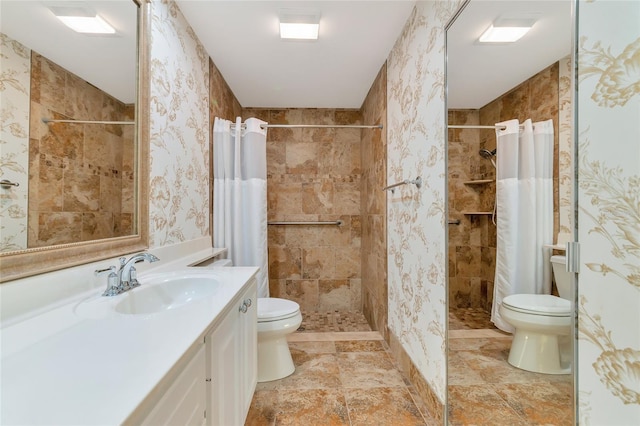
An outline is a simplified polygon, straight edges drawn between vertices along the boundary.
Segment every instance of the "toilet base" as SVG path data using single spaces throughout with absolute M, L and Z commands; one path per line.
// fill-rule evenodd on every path
M 258 344 L 258 373 L 257 382 L 266 382 L 281 379 L 290 375 L 296 370 L 291 356 L 286 337 L 286 335 L 271 336 L 261 339 L 259 335 Z
M 516 328 L 510 350 L 508 360 L 509 364 L 515 367 L 532 372 L 548 374 L 571 374 L 571 367 L 562 366 L 557 335 L 540 333 L 528 330 L 523 330 Z

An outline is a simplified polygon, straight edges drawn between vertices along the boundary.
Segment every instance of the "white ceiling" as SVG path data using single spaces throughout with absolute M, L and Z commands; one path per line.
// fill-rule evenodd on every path
M 0 0 L 0 28 L 3 33 L 49 59 L 125 103 L 134 103 L 136 94 L 137 8 L 132 0 L 53 1 L 49 0 L 33 1 L 29 0 Z M 54 16 L 49 6 L 66 6 L 79 4 L 92 9 L 102 17 L 116 29 L 118 34 L 109 36 L 87 35 L 79 34 L 68 28 Z
M 478 109 L 500 96 L 543 69 L 571 53 L 571 0 L 535 1 L 514 0 L 506 1 L 472 0 L 447 31 L 447 88 L 447 107 L 454 109 Z M 518 42 L 506 44 L 479 44 L 476 40 L 497 18 L 526 18 L 533 17 L 536 21 L 531 30 Z
M 398 0 L 391 1 L 207 1 L 178 0 L 177 3 L 243 107 L 291 107 L 360 108 L 375 78 L 402 30 L 415 2 Z M 284 41 L 279 39 L 278 14 L 282 8 L 316 9 L 320 11 L 320 34 L 318 41 Z
M 298 107 L 359 108 L 376 76 L 402 30 L 415 2 L 402 0 L 388 1 L 263 1 L 177 0 L 179 6 L 243 107 Z M 450 29 L 448 36 L 448 107 L 453 108 L 479 108 L 570 52 L 571 29 L 570 18 L 571 0 L 536 1 L 512 0 L 504 1 L 472 0 Z M 80 36 L 60 23 L 46 6 L 70 2 L 51 1 L 0 0 L 0 28 L 5 33 L 126 103 L 133 102 L 135 94 L 135 51 L 136 21 L 135 8 L 131 0 L 91 0 L 73 2 L 88 4 L 115 26 L 119 33 L 118 37 Z M 278 13 L 280 9 L 294 7 L 320 10 L 320 38 L 316 41 L 280 41 L 278 34 Z M 520 42 L 510 45 L 478 45 L 475 41 L 495 18 L 537 14 L 538 19 L 532 30 Z

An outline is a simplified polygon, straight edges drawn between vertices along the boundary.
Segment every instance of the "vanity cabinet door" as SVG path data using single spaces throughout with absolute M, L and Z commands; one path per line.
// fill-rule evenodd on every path
M 206 396 L 205 389 L 205 372 L 206 362 L 204 345 L 202 345 L 193 357 L 179 374 L 149 414 L 141 424 L 150 426 L 169 425 L 203 425 L 205 421 Z
M 208 367 L 207 378 L 209 385 L 207 391 L 208 408 L 207 417 L 207 425 L 240 425 L 239 417 L 240 397 L 240 370 L 241 364 L 238 352 L 240 337 L 236 330 L 240 315 L 236 306 L 234 308 L 212 332 L 206 336 L 207 358 Z
M 256 285 L 252 285 L 244 294 L 241 303 L 248 302 L 247 310 L 241 316 L 238 333 L 242 334 L 241 347 L 239 353 L 242 360 L 242 384 L 241 395 L 242 413 L 243 415 L 241 425 L 246 419 L 246 414 L 248 413 L 257 382 L 257 294 Z
M 240 296 L 236 298 L 232 309 L 212 332 L 206 336 L 207 361 L 208 365 L 207 378 L 209 385 L 207 391 L 207 424 L 213 426 L 240 425 L 244 424 L 255 388 L 257 377 L 257 330 L 256 285 L 254 279 L 252 283 Z M 245 303 L 248 299 L 252 299 L 250 303 Z

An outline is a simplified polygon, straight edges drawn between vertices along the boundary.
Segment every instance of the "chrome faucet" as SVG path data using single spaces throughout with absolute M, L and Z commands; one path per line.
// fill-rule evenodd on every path
M 124 257 L 119 258 L 120 267 L 116 274 L 116 267 L 112 266 L 108 268 L 94 271 L 96 276 L 108 274 L 107 287 L 102 296 L 114 296 L 123 293 L 140 285 L 137 279 L 137 273 L 134 264 L 145 260 L 151 263 L 160 259 L 149 253 L 139 253 L 132 256 L 128 260 Z
M 132 256 L 127 261 L 125 257 L 119 258 L 120 264 L 120 268 L 118 272 L 118 278 L 119 284 L 123 291 L 127 291 L 140 285 L 137 279 L 137 273 L 135 267 L 132 265 L 146 260 L 151 263 L 158 261 L 160 259 L 149 253 L 139 253 Z

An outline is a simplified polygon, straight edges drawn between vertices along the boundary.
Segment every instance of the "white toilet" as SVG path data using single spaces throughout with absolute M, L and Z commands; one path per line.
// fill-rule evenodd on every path
M 288 334 L 295 332 L 302 323 L 302 317 L 299 304 L 289 300 L 277 298 L 258 298 L 257 307 L 258 324 L 257 328 L 258 340 L 258 382 L 272 381 L 286 377 L 292 374 L 295 369 L 286 338 Z
M 560 297 L 542 294 L 517 294 L 508 296 L 504 298 L 500 307 L 500 313 L 503 319 L 515 328 L 508 361 L 511 365 L 529 371 L 548 374 L 571 374 L 571 365 L 562 365 L 558 337 L 570 335 L 572 319 L 570 297 L 571 291 L 571 273 L 566 271 L 566 256 L 552 256 L 551 261 L 556 283 Z

